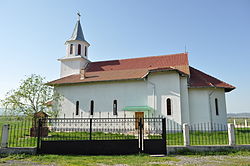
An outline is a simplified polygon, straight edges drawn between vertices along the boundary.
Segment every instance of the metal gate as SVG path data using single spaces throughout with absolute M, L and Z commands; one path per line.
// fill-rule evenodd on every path
M 143 153 L 154 154 L 166 154 L 166 118 L 90 118 L 50 118 L 46 119 L 38 119 L 38 140 L 37 149 L 38 153 L 55 154 L 70 154 L 93 155 L 119 155 Z

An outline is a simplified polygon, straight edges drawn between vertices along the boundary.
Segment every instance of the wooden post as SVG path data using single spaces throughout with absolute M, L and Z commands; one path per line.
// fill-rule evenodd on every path
M 42 127 L 42 120 L 40 117 L 38 121 L 37 135 L 37 153 L 39 153 L 40 147 L 40 143 L 41 137 L 42 133 L 41 135 Z

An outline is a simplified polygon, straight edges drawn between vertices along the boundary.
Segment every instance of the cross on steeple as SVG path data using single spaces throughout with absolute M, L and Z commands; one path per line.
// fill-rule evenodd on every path
M 78 18 L 79 21 L 81 16 L 80 12 L 77 12 Z

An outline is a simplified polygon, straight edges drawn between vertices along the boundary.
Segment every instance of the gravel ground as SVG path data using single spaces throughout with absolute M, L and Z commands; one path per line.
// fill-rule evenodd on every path
M 236 165 L 248 165 L 250 166 L 250 156 L 233 156 L 221 155 L 218 155 L 214 156 L 177 156 L 175 157 L 181 161 L 169 161 L 162 163 L 158 162 L 152 163 L 149 164 L 162 164 L 173 165 L 184 166 L 188 165 L 205 166 L 214 166 L 229 165 L 227 166 Z
M 242 165 L 246 166 L 250 165 L 250 156 L 239 156 L 241 155 L 235 156 L 221 155 L 217 155 L 215 156 L 176 156 L 175 158 L 179 160 L 180 161 L 176 161 L 156 162 L 152 162 L 148 164 L 151 165 L 169 165 L 188 166 L 192 165 L 199 166 L 228 166 L 235 165 L 239 166 Z M 17 160 L 9 160 L 2 163 L 0 163 L 0 166 L 58 166 L 55 164 L 45 164 L 36 162 Z M 124 164 L 115 164 L 117 165 L 112 165 L 115 166 L 128 166 Z M 108 165 L 102 164 L 98 164 L 98 166 L 106 166 Z

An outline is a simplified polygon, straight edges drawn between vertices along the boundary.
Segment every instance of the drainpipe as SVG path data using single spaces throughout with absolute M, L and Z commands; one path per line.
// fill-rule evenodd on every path
M 153 104 L 154 116 L 155 114 L 156 103 L 155 100 L 155 86 L 156 88 L 155 83 L 152 82 L 148 80 L 146 81 L 153 86 L 152 90 L 153 88 Z M 147 80 L 145 79 L 144 79 L 145 81 Z
M 209 93 L 209 103 L 210 117 L 211 129 L 213 129 L 212 120 L 212 112 L 211 101 L 211 97 L 214 92 L 215 91 L 213 91 Z

